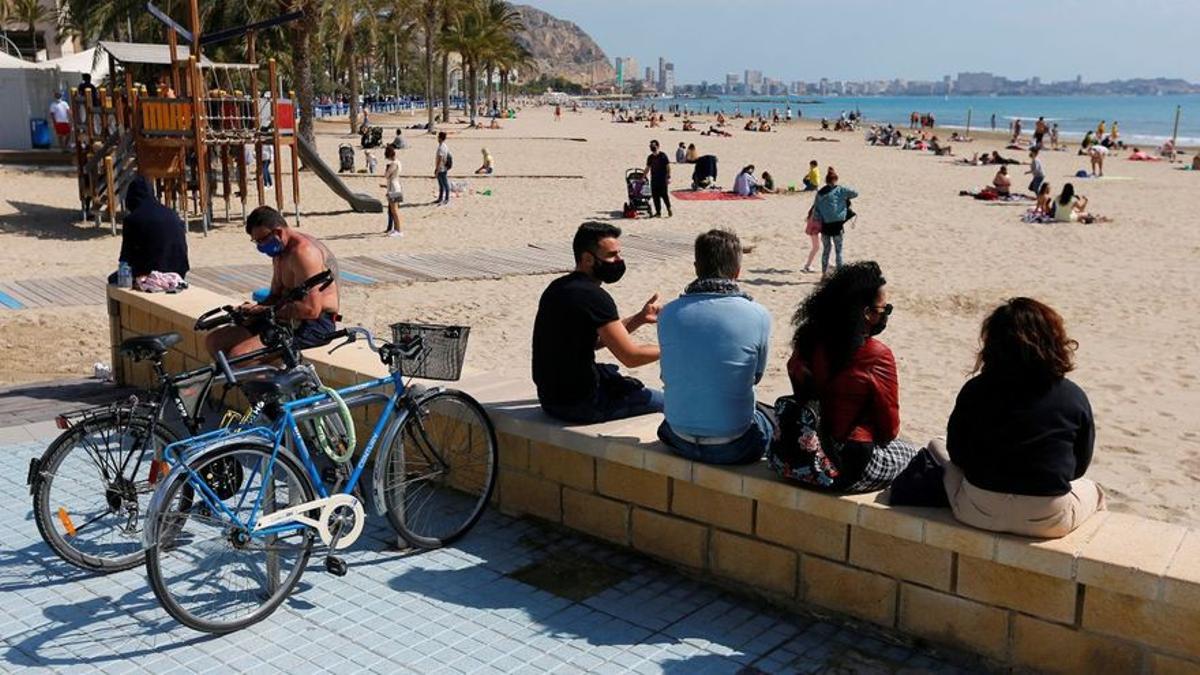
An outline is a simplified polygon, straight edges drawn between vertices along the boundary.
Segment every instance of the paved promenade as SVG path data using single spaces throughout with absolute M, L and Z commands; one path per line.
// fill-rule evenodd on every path
M 0 672 L 237 672 L 520 673 L 973 673 L 972 661 L 959 655 L 939 655 L 890 641 L 873 631 L 811 616 L 786 615 L 761 604 L 696 581 L 646 559 L 528 521 L 489 513 L 465 539 L 452 548 L 419 554 L 395 549 L 393 536 L 382 519 L 373 519 L 361 539 L 344 556 L 351 570 L 343 579 L 324 573 L 321 557 L 315 555 L 295 594 L 269 620 L 224 638 L 204 635 L 179 626 L 160 609 L 140 568 L 116 575 L 90 576 L 57 560 L 38 536 L 25 479 L 28 463 L 57 432 L 50 423 L 0 429 L 0 509 L 11 516 L 0 531 Z

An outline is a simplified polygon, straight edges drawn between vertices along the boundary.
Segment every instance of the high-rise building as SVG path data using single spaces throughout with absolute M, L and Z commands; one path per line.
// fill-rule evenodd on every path
M 665 69 L 666 63 L 664 57 L 658 57 L 658 67 L 657 80 L 659 91 L 666 91 L 663 87 L 666 77 Z
M 826 78 L 821 78 L 819 82 L 818 93 L 823 96 L 830 94 L 829 84 L 829 80 Z
M 650 66 L 646 66 L 644 70 L 644 77 L 643 82 L 647 88 L 654 86 L 656 82 L 653 70 Z
M 733 95 L 737 93 L 740 83 L 740 78 L 737 74 L 731 73 L 727 73 L 725 79 L 725 95 Z
M 632 57 L 616 57 L 615 62 L 618 82 L 622 84 L 638 79 L 639 75 L 636 58 Z
M 668 62 L 663 65 L 662 74 L 662 78 L 659 84 L 660 91 L 669 95 L 674 93 L 676 87 L 675 80 L 675 67 L 673 63 Z
M 745 70 L 745 94 L 762 94 L 763 76 L 761 71 L 755 70 Z
M 988 94 L 994 92 L 997 84 L 995 76 L 989 72 L 959 72 L 953 88 L 957 93 L 968 94 Z

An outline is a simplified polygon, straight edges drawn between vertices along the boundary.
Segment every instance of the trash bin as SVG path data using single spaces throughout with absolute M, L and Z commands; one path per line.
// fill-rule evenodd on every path
M 33 148 L 38 149 L 47 149 L 52 147 L 52 134 L 51 129 L 47 120 L 43 118 L 34 118 L 30 120 L 31 143 Z

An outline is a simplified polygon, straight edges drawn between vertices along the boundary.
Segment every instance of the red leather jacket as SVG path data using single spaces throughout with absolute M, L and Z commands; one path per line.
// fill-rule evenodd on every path
M 868 338 L 863 346 L 854 353 L 848 366 L 836 373 L 831 373 L 822 348 L 818 347 L 809 360 L 795 351 L 788 362 L 788 372 L 797 398 L 807 398 L 814 393 L 819 400 L 823 427 L 833 440 L 840 442 L 854 441 L 885 445 L 897 437 L 900 425 L 898 399 L 898 374 L 894 356 L 890 348 L 876 338 Z

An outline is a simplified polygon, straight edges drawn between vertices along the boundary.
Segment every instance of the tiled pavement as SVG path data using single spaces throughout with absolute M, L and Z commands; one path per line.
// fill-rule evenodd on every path
M 74 672 L 315 672 L 720 673 L 954 673 L 971 671 L 974 661 L 960 655 L 937 654 L 898 643 L 871 630 L 813 616 L 790 615 L 688 578 L 644 558 L 527 521 L 491 513 L 455 547 L 420 554 L 394 549 L 394 535 L 376 518 L 345 557 L 351 572 L 341 579 L 324 573 L 321 557 L 315 555 L 293 596 L 269 619 L 244 631 L 220 638 L 196 633 L 175 623 L 157 604 L 141 568 L 114 575 L 90 576 L 59 561 L 38 536 L 24 479 L 29 458 L 40 453 L 56 430 L 44 424 L 0 430 L 0 507 L 12 516 L 0 530 L 0 672 L 48 670 Z

